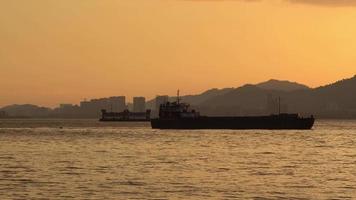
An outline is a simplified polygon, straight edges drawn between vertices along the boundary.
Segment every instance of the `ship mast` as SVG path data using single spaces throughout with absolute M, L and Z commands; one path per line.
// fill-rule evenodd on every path
M 178 88 L 177 93 L 177 103 L 178 105 L 180 101 L 179 92 L 180 92 Z

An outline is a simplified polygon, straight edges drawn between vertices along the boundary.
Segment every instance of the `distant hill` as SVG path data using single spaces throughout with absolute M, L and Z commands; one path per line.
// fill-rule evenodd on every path
M 192 105 L 198 105 L 214 97 L 225 94 L 233 90 L 235 88 L 226 88 L 220 89 L 214 88 L 197 95 L 190 95 L 180 96 L 181 100 Z M 146 103 L 146 107 L 149 109 L 155 109 L 155 99 L 152 99 Z M 169 101 L 175 101 L 176 99 L 176 97 L 169 97 Z
M 52 110 L 49 108 L 44 107 L 40 107 L 35 105 L 28 104 L 18 105 L 14 104 L 16 105 L 12 105 L 6 106 L 0 109 L 0 111 L 4 111 L 11 117 L 45 117 L 49 116 L 49 115 Z
M 187 102 L 192 105 L 198 105 L 208 100 L 217 96 L 223 95 L 235 89 L 233 88 L 227 88 L 219 89 L 215 88 L 206 91 L 198 95 L 189 95 L 183 96 L 181 97 L 183 101 Z M 176 97 L 171 97 L 174 98 Z
M 199 110 L 204 114 L 209 115 L 260 115 L 266 113 L 266 105 L 268 94 L 285 93 L 282 91 L 267 90 L 257 87 L 256 85 L 252 85 L 248 84 L 230 91 L 226 94 L 213 97 L 202 103 L 198 106 Z
M 249 84 L 239 88 L 226 88 L 220 89 L 214 88 L 197 95 L 190 95 L 182 96 L 181 99 L 185 102 L 190 104 L 194 106 L 197 106 L 202 104 L 206 104 L 212 99 L 221 97 L 226 98 L 222 96 L 236 90 L 250 86 L 250 87 L 255 86 L 256 88 L 268 90 L 286 91 L 307 90 L 311 89 L 307 86 L 294 82 L 286 81 L 282 81 L 271 79 L 271 80 L 254 85 L 249 85 Z M 147 102 L 147 107 L 151 109 L 154 109 L 155 105 L 155 99 L 152 100 Z M 175 101 L 177 97 L 170 97 L 169 100 L 171 101 Z M 227 103 L 230 99 L 226 99 Z
M 269 107 L 278 107 L 277 100 L 280 97 L 285 112 L 291 112 L 300 113 L 306 115 L 314 114 L 318 117 L 327 118 L 356 118 L 356 75 L 352 78 L 343 80 L 321 87 L 313 89 L 307 89 L 303 86 L 299 87 L 286 87 L 290 89 L 278 87 L 265 87 L 263 88 L 258 85 L 247 85 L 233 90 L 223 95 L 214 97 L 204 102 L 199 105 L 200 110 L 204 113 L 212 115 L 247 115 L 270 114 L 271 110 L 277 110 Z
M 319 107 L 321 116 L 329 116 L 352 117 L 356 117 L 356 76 L 348 79 L 344 79 L 331 84 L 314 89 L 311 94 L 311 100 L 315 105 Z
M 299 113 L 303 115 L 315 115 L 324 118 L 356 118 L 356 85 L 356 76 L 348 79 L 344 79 L 325 86 L 313 89 L 301 84 L 295 82 L 274 80 L 274 79 L 254 85 L 249 84 L 236 88 L 212 89 L 197 95 L 189 95 L 181 97 L 183 101 L 191 104 L 193 108 L 199 110 L 202 114 L 207 115 L 261 115 L 274 113 L 278 112 L 278 99 L 281 99 L 282 112 L 288 112 Z M 170 101 L 174 101 L 176 97 L 170 97 Z M 154 99 L 150 102 L 154 105 Z
M 302 90 L 306 90 L 310 89 L 308 86 L 294 82 L 271 79 L 271 80 L 257 84 L 255 85 L 258 87 L 262 89 L 272 90 L 289 91 Z
M 279 96 L 283 94 L 275 94 L 301 90 L 310 90 L 310 88 L 304 85 L 294 82 L 286 81 L 282 81 L 271 79 L 271 80 L 254 85 L 249 84 L 236 88 L 211 89 L 197 95 L 187 95 L 181 97 L 182 101 L 191 104 L 195 108 L 199 109 L 203 114 L 214 115 L 220 115 L 255 114 L 261 114 L 266 113 L 266 100 L 268 95 L 272 94 Z M 155 100 L 153 99 L 147 103 L 148 107 L 155 110 Z M 169 100 L 174 102 L 176 97 L 170 97 Z

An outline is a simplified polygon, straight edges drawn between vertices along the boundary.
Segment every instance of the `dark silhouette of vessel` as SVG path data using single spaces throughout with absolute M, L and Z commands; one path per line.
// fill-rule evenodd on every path
M 108 112 L 104 109 L 103 108 L 101 117 L 99 120 L 104 122 L 121 121 L 132 121 L 136 122 L 141 121 L 150 121 L 151 110 L 146 110 L 146 112 L 130 112 L 129 110 L 125 110 L 122 112 Z
M 179 94 L 176 102 L 169 102 L 160 105 L 159 117 L 151 120 L 151 126 L 155 129 L 272 129 L 312 129 L 315 120 L 313 116 L 304 119 L 297 114 L 280 113 L 275 115 L 259 116 L 247 116 L 225 117 L 220 117 L 202 116 L 194 110 L 189 110 L 189 104 L 179 102 Z

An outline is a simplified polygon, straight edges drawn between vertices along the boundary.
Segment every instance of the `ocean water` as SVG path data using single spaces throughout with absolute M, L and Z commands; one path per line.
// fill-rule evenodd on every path
M 318 120 L 313 130 L 303 131 L 223 130 L 167 130 L 152 130 L 148 123 L 101 123 L 94 120 L 0 120 L 0 199 L 172 199 L 341 199 L 356 199 L 356 121 Z

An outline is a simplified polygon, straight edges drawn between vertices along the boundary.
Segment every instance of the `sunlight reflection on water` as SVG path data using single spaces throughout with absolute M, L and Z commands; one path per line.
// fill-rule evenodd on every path
M 275 131 L 249 130 L 245 131 L 221 130 L 168 131 L 152 130 L 147 123 L 100 123 L 90 120 L 0 120 L 0 199 L 171 199 L 325 199 L 335 199 L 356 198 L 356 136 L 356 121 L 317 121 L 314 129 L 309 131 Z

